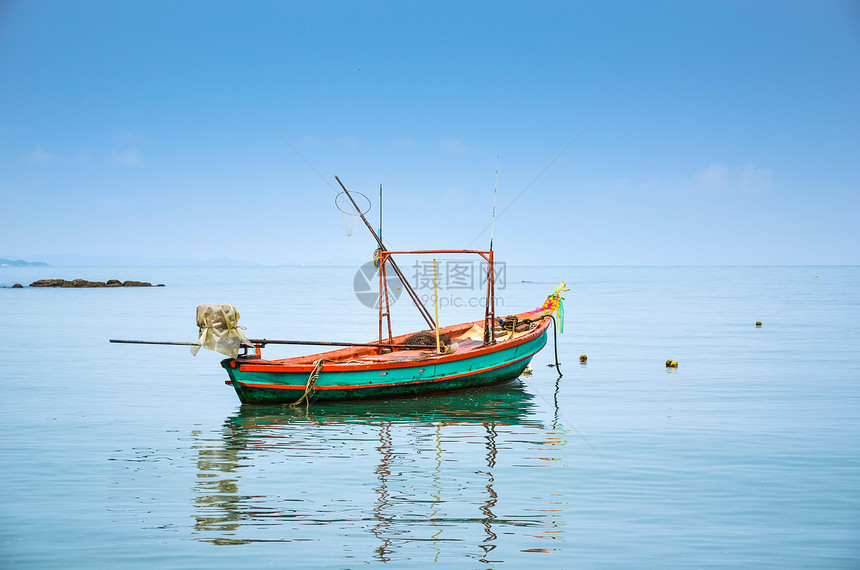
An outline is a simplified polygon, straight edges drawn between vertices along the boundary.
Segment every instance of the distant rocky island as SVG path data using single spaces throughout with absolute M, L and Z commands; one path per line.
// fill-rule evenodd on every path
M 152 283 L 131 280 L 123 281 L 112 279 L 105 282 L 94 281 L 90 281 L 82 279 L 76 279 L 69 281 L 62 279 L 42 279 L 31 283 L 29 287 L 50 287 L 73 288 L 104 287 L 151 287 Z M 155 286 L 158 287 L 164 287 L 163 283 Z M 20 283 L 15 285 L 20 287 Z
M 0 258 L 0 267 L 45 267 L 49 265 L 47 263 L 38 261 L 34 262 L 30 262 L 18 259 L 19 260 L 12 260 Z

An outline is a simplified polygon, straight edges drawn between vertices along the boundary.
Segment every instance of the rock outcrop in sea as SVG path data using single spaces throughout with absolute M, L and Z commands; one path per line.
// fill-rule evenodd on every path
M 132 280 L 122 281 L 112 279 L 105 282 L 94 281 L 90 281 L 82 279 L 76 279 L 69 281 L 62 279 L 45 279 L 34 281 L 29 287 L 50 287 L 73 288 L 117 287 L 151 287 L 152 283 Z M 163 287 L 163 284 L 158 284 L 157 287 Z

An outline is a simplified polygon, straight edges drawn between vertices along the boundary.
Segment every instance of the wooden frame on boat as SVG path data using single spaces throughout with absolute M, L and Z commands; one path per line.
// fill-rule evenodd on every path
M 383 344 L 383 318 L 387 319 L 388 337 L 388 342 L 392 344 L 392 333 L 390 311 L 390 301 L 388 293 L 386 265 L 393 255 L 453 254 L 476 254 L 483 258 L 488 263 L 487 280 L 487 294 L 485 306 L 485 330 L 487 335 L 484 339 L 485 343 L 490 344 L 494 341 L 493 328 L 487 325 L 488 322 L 493 322 L 495 317 L 495 277 L 493 255 L 493 251 L 469 250 L 429 250 L 395 251 L 377 250 L 374 258 L 378 261 L 380 298 L 379 303 L 379 343 Z M 416 295 L 411 295 L 413 300 L 432 329 L 438 327 Z M 414 292 L 410 284 L 399 273 L 398 275 L 406 290 Z

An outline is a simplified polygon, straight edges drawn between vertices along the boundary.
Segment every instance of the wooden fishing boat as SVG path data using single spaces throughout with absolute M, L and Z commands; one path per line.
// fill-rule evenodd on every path
M 515 315 L 516 323 L 512 328 L 497 327 L 495 342 L 485 344 L 483 340 L 483 320 L 440 328 L 438 332 L 452 340 L 446 352 L 438 353 L 435 347 L 398 349 L 398 345 L 415 346 L 406 344 L 411 335 L 393 336 L 383 349 L 372 346 L 349 347 L 327 352 L 277 360 L 262 360 L 259 342 L 254 354 L 222 360 L 222 365 L 242 402 L 260 404 L 301 402 L 304 397 L 325 400 L 354 398 L 403 396 L 500 383 L 520 376 L 532 358 L 547 343 L 547 333 L 552 320 L 545 315 L 529 312 Z M 505 322 L 514 324 L 514 319 L 508 316 Z
M 391 251 L 383 244 L 381 233 L 374 230 L 344 184 L 335 176 L 343 192 L 378 244 L 374 257 L 379 280 L 378 319 L 379 330 L 378 341 L 305 356 L 276 360 L 263 360 L 261 350 L 268 341 L 252 341 L 256 353 L 221 361 L 241 402 L 258 404 L 287 403 L 295 405 L 315 399 L 321 400 L 405 396 L 493 384 L 510 380 L 521 375 L 534 355 L 545 346 L 553 312 L 563 318 L 562 292 L 567 290 L 563 283 L 552 292 L 542 306 L 532 311 L 497 319 L 495 312 L 495 271 L 491 237 L 489 250 L 435 250 Z M 474 254 L 480 256 L 487 265 L 485 311 L 483 320 L 444 327 L 438 327 L 438 304 L 434 320 L 392 257 L 396 255 L 432 255 L 436 254 Z M 423 338 L 432 340 L 416 346 L 416 334 L 392 336 L 388 272 L 390 268 L 430 327 Z M 436 283 L 434 259 L 434 288 Z M 388 335 L 384 336 L 386 322 Z

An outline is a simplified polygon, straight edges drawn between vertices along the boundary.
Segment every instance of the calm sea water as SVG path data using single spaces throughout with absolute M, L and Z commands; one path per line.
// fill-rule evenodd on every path
M 561 279 L 568 281 L 566 328 L 557 345 L 563 378 L 555 373 L 551 343 L 533 359 L 533 374 L 504 386 L 421 399 L 310 406 L 310 410 L 240 405 L 219 364 L 221 355 L 202 351 L 195 359 L 185 347 L 111 345 L 108 338 L 194 341 L 196 304 L 208 302 L 234 303 L 251 337 L 366 341 L 376 334 L 375 314 L 353 296 L 353 268 L 0 268 L 0 286 L 42 278 L 139 279 L 167 285 L 149 289 L 0 289 L 0 343 L 3 359 L 0 407 L 0 567 L 45 568 L 171 567 L 175 568 L 416 566 L 582 568 L 858 568 L 860 556 L 860 267 L 686 267 L 650 268 L 508 267 L 499 313 L 537 307 Z M 443 324 L 476 319 L 481 310 L 444 306 Z M 399 332 L 422 327 L 403 300 L 395 308 Z M 272 356 L 296 354 L 296 349 L 275 348 Z M 677 371 L 664 368 L 669 357 L 681 363 Z

